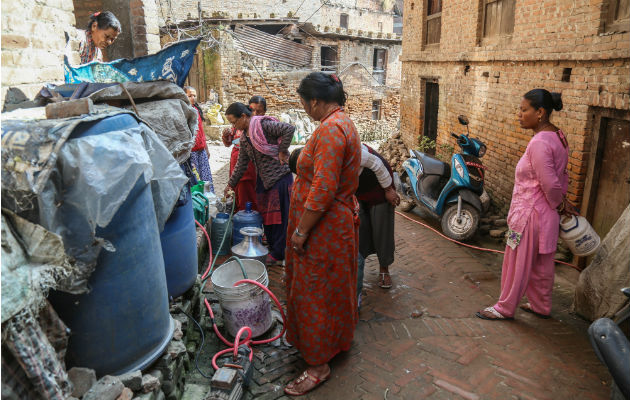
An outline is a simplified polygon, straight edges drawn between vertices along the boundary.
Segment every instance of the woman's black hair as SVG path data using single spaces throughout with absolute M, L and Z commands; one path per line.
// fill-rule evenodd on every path
M 244 114 L 248 116 L 249 118 L 252 114 L 252 109 L 244 104 L 239 102 L 235 102 L 231 104 L 230 104 L 226 110 L 225 113 L 227 115 L 232 115 L 237 118 L 239 118 Z
M 304 147 L 300 147 L 295 149 L 290 153 L 288 164 L 290 169 L 292 173 L 297 174 L 297 161 L 300 154 L 303 148 Z
M 563 107 L 562 99 L 561 98 L 561 94 L 556 92 L 550 92 L 545 89 L 533 89 L 525 94 L 523 97 L 528 100 L 531 106 L 537 110 L 541 108 L 545 109 L 547 111 L 547 115 L 550 116 L 553 110 L 560 111 Z
M 304 100 L 309 101 L 313 99 L 322 100 L 326 102 L 335 102 L 342 106 L 345 105 L 347 99 L 347 95 L 343 88 L 343 85 L 340 79 L 334 74 L 327 74 L 320 72 L 312 72 L 303 79 L 300 84 L 297 92 Z
M 267 111 L 267 104 L 265 98 L 261 96 L 256 95 L 256 96 L 251 97 L 248 103 L 249 104 L 262 104 L 264 111 Z
M 109 11 L 105 11 L 101 12 L 98 12 L 91 15 L 87 27 L 87 32 L 91 31 L 91 28 L 94 22 L 97 22 L 97 27 L 102 30 L 112 28 L 118 32 L 121 32 L 121 25 L 119 21 L 113 13 Z

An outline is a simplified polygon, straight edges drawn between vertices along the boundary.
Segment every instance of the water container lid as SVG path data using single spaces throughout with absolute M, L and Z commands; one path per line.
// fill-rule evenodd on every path
M 229 214 L 221 212 L 220 212 L 216 214 L 216 219 L 229 219 Z
M 252 212 L 252 202 L 246 202 L 246 212 Z

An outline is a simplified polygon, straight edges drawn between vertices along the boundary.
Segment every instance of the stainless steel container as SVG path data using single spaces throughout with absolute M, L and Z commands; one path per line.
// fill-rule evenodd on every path
M 264 231 L 260 228 L 252 227 L 245 227 L 239 230 L 243 236 L 243 240 L 238 244 L 231 248 L 232 255 L 236 256 L 242 259 L 250 259 L 257 260 L 265 264 L 268 250 L 261 242 L 260 239 Z

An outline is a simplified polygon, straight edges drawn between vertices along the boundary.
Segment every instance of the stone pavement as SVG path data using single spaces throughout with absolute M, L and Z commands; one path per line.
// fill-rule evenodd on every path
M 499 295 L 501 256 L 469 249 L 446 241 L 424 227 L 396 216 L 396 259 L 390 268 L 394 286 L 388 291 L 377 286 L 378 264 L 373 255 L 366 262 L 363 303 L 352 349 L 332 360 L 332 376 L 329 381 L 303 398 L 316 400 L 359 399 L 602 399 L 609 397 L 610 375 L 594 354 L 586 336 L 588 323 L 569 313 L 577 273 L 566 266 L 557 266 L 552 319 L 544 320 L 519 310 L 514 321 L 484 321 L 473 316 L 476 311 L 493 303 Z M 283 385 L 303 370 L 304 364 L 296 350 L 279 343 L 256 347 L 254 381 L 244 398 L 268 400 L 286 397 L 283 392 Z M 270 288 L 284 302 L 283 267 L 270 267 Z M 215 187 L 221 190 L 227 180 L 227 165 L 218 162 L 213 168 Z M 406 215 L 419 219 L 414 213 Z
M 378 264 L 374 256 L 369 258 L 366 267 L 363 303 L 352 349 L 331 361 L 332 375 L 329 381 L 303 398 L 308 399 L 573 399 L 608 399 L 610 375 L 593 354 L 585 332 L 588 324 L 567 312 L 572 296 L 571 283 L 559 278 L 554 291 L 553 318 L 546 321 L 519 310 L 514 321 L 484 321 L 473 316 L 476 311 L 492 303 L 498 294 L 500 282 L 500 256 L 467 249 L 442 239 L 427 229 L 397 215 L 396 220 L 397 243 L 396 260 L 390 268 L 394 285 L 389 291 L 377 287 Z M 268 399 L 284 398 L 281 386 L 301 371 L 305 365 L 295 350 L 279 344 L 256 348 L 254 383 L 245 398 Z M 284 300 L 283 267 L 270 267 L 271 289 Z

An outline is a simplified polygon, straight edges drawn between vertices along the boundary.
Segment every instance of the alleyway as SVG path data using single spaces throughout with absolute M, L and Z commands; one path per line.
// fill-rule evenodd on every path
M 557 267 L 552 320 L 543 320 L 524 312 L 517 312 L 515 321 L 498 322 L 481 320 L 473 316 L 476 311 L 492 303 L 499 293 L 501 256 L 467 249 L 446 241 L 427 229 L 397 215 L 396 220 L 397 243 L 396 259 L 391 268 L 394 285 L 388 292 L 376 286 L 378 265 L 374 255 L 367 260 L 363 302 L 353 347 L 349 353 L 338 356 L 332 363 L 332 379 L 304 398 L 313 399 L 558 399 L 608 399 L 610 376 L 594 355 L 586 335 L 588 323 L 568 313 L 574 291 L 570 282 L 573 272 L 564 266 Z M 294 349 L 285 350 L 281 347 L 257 347 L 255 379 L 247 398 L 272 399 L 281 397 L 283 384 L 300 372 L 303 366 Z M 271 267 L 269 271 L 272 290 L 284 300 L 283 267 Z M 221 189 L 224 171 L 217 171 L 214 183 Z

